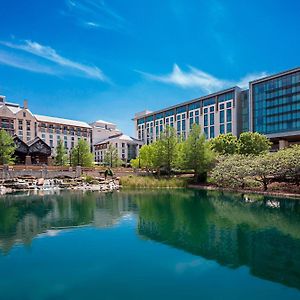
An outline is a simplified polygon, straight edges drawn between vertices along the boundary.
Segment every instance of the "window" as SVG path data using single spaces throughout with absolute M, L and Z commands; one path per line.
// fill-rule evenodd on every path
M 26 130 L 29 131 L 30 131 L 31 128 L 30 127 L 31 122 L 30 121 L 26 121 Z
M 214 126 L 210 126 L 210 133 L 209 137 L 212 138 L 214 138 L 215 137 Z
M 24 121 L 20 120 L 18 122 L 18 128 L 19 130 L 23 130 L 23 122 Z
M 232 110 L 231 109 L 227 109 L 226 112 L 226 120 L 227 122 L 231 122 L 232 120 Z
M 227 123 L 227 130 L 226 128 L 227 132 L 228 133 L 232 132 L 232 123 Z

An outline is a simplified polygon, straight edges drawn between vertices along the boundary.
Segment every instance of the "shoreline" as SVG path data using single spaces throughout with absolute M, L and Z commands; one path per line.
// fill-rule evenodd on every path
M 300 192 L 299 194 L 293 193 L 289 193 L 277 191 L 265 191 L 246 189 L 239 189 L 227 188 L 219 187 L 211 185 L 204 185 L 190 184 L 186 187 L 201 190 L 207 190 L 225 192 L 232 192 L 244 194 L 256 194 L 266 196 L 279 197 L 283 198 L 287 198 L 296 200 L 300 200 Z

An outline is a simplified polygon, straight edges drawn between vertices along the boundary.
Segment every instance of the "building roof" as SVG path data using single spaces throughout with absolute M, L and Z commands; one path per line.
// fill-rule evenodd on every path
M 7 105 L 7 102 L 6 104 L 9 109 L 10 111 L 11 109 L 11 112 L 15 114 L 22 110 L 22 109 L 19 105 L 18 107 L 12 106 Z
M 296 67 L 296 68 L 291 69 L 274 74 L 270 75 L 260 78 L 250 81 L 249 84 L 252 85 L 256 83 L 258 83 L 269 80 L 273 79 L 286 75 L 296 72 L 300 71 L 300 67 Z
M 116 125 L 116 124 L 102 120 L 98 120 L 92 123 L 101 123 L 109 125 Z
M 108 138 L 101 141 L 94 145 L 98 145 L 107 143 L 116 139 L 127 142 L 134 143 L 136 143 L 143 142 L 139 140 L 129 136 L 122 133 L 120 134 L 115 135 L 108 137 Z
M 87 123 L 86 122 L 73 120 L 60 118 L 56 117 L 45 116 L 41 115 L 35 115 L 37 114 L 33 115 L 36 117 L 37 121 L 42 122 L 49 123 L 53 123 L 67 125 L 79 127 L 90 128 L 92 127 Z

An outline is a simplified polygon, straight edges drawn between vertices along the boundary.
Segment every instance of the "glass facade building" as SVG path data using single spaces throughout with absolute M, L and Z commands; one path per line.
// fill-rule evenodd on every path
M 137 138 L 148 144 L 156 140 L 167 125 L 174 127 L 178 135 L 184 139 L 188 136 L 190 130 L 194 124 L 200 125 L 204 133 L 208 139 L 213 138 L 220 134 L 228 133 L 232 133 L 237 136 L 242 132 L 252 131 L 261 133 L 267 135 L 276 147 L 287 146 L 288 143 L 300 143 L 300 67 L 249 82 L 249 89 L 242 89 L 235 87 L 189 101 L 155 112 L 138 113 L 134 119 Z
M 255 81 L 250 83 L 251 100 L 253 113 L 252 120 L 252 130 L 268 135 L 274 136 L 280 133 L 293 132 L 300 131 L 300 70 L 295 69 L 290 71 L 273 76 L 260 80 Z

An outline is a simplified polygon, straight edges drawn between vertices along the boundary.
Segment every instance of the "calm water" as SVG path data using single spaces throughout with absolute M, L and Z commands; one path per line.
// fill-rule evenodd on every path
M 300 299 L 300 202 L 290 200 L 190 190 L 174 191 L 125 191 L 111 194 L 63 192 L 59 194 L 39 195 L 15 195 L 0 198 L 0 299 L 136 299 Z

